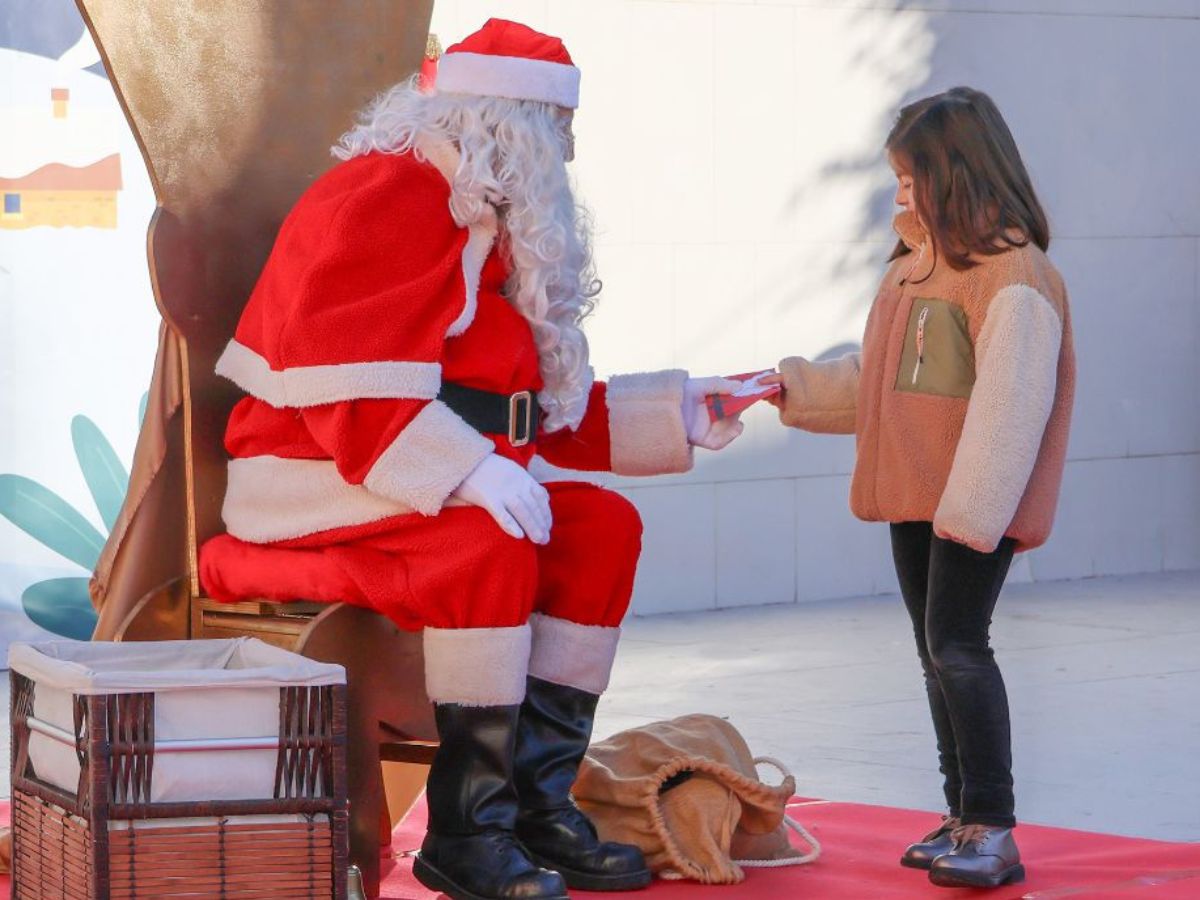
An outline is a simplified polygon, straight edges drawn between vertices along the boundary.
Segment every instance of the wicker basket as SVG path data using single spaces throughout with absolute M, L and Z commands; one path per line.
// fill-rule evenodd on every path
M 10 652 L 12 692 L 13 900 L 115 900 L 127 898 L 346 898 L 347 814 L 345 758 L 345 681 L 342 667 L 316 663 L 253 639 L 232 640 L 122 644 L 57 643 L 13 646 Z

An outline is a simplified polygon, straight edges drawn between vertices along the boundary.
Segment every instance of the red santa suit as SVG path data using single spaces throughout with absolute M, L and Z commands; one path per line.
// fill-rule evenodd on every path
M 223 514 L 229 532 L 202 547 L 199 572 L 205 590 L 219 600 L 255 599 L 341 601 L 376 609 L 405 629 L 424 628 L 431 699 L 473 703 L 519 702 L 528 658 L 530 674 L 598 693 L 606 686 L 619 624 L 628 606 L 640 546 L 641 524 L 633 505 L 617 494 L 588 484 L 563 482 L 547 485 L 554 522 L 547 545 L 505 535 L 485 509 L 463 504 L 452 492 L 493 451 L 526 467 L 535 453 L 559 467 L 640 475 L 684 471 L 692 462 L 681 411 L 685 371 L 620 376 L 592 386 L 582 421 L 516 447 L 507 434 L 480 434 L 438 398 L 445 382 L 504 395 L 543 389 L 537 350 L 529 323 L 500 292 L 510 272 L 497 244 L 498 220 L 491 206 L 477 222 L 457 223 L 448 206 L 458 151 L 446 144 L 421 148 L 424 156 L 371 153 L 339 164 L 310 187 L 290 213 L 218 370 L 248 393 L 231 414 L 226 437 L 230 473 Z M 471 658 L 480 662 L 476 675 L 460 673 Z

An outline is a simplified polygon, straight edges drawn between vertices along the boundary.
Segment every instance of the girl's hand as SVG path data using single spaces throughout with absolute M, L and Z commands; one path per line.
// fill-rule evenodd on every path
M 785 358 L 778 365 L 779 374 L 771 377 L 772 382 L 780 384 L 783 389 L 776 397 L 775 405 L 778 410 L 782 424 L 817 433 L 853 434 L 856 426 L 857 394 L 861 364 L 861 353 L 851 353 L 834 360 L 814 362 L 798 356 Z
M 764 398 L 768 403 L 777 409 L 782 410 L 785 403 L 786 388 L 783 388 L 781 391 L 771 396 Z M 758 383 L 762 385 L 784 385 L 784 376 L 779 373 L 772 373 L 759 378 Z

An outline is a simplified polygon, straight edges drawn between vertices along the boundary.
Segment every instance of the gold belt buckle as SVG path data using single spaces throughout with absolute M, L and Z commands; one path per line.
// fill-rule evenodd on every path
M 512 447 L 521 447 L 527 445 L 531 439 L 533 407 L 534 398 L 531 391 L 527 390 L 512 394 L 509 399 L 509 419 L 508 440 Z M 523 420 L 522 436 L 518 437 L 518 423 Z M 522 418 L 519 412 L 522 402 L 524 403 L 524 413 Z

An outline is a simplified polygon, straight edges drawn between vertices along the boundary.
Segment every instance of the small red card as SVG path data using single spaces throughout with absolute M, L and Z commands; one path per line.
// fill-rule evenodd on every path
M 762 376 L 776 373 L 770 369 L 757 372 L 726 376 L 731 379 L 743 382 L 742 389 L 732 394 L 717 394 L 706 396 L 706 404 L 710 420 L 714 422 L 737 415 L 758 401 L 781 392 L 781 385 L 775 384 L 763 385 L 758 382 Z

